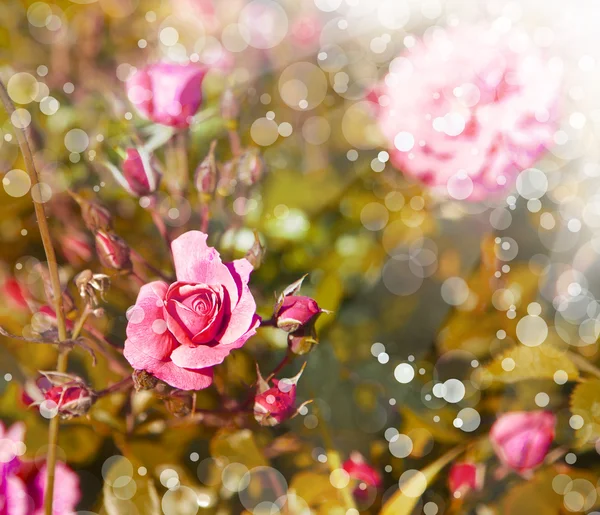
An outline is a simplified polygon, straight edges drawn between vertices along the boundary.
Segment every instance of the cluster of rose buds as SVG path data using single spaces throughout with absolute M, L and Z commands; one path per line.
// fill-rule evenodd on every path
M 95 392 L 89 388 L 81 378 L 68 374 L 63 374 L 56 372 L 39 372 L 43 375 L 34 383 L 26 386 L 23 396 L 23 402 L 29 406 L 38 406 L 46 402 L 51 402 L 51 409 L 56 409 L 58 414 L 65 419 L 81 416 L 87 414 L 97 397 Z
M 309 402 L 303 403 L 300 407 L 296 408 L 296 394 L 297 384 L 304 370 L 304 365 L 299 373 L 291 378 L 279 379 L 272 379 L 273 386 L 270 386 L 268 381 L 263 378 L 257 366 L 257 374 L 258 378 L 257 387 L 257 391 L 254 401 L 254 417 L 259 424 L 266 426 L 274 426 L 296 416 L 301 408 Z
M 288 333 L 288 346 L 292 353 L 299 355 L 308 353 L 318 341 L 315 328 L 315 324 L 320 314 L 328 311 L 320 308 L 315 300 L 309 297 L 303 296 L 297 294 L 301 287 L 304 277 L 286 288 L 279 297 L 275 306 L 273 316 L 274 325 Z

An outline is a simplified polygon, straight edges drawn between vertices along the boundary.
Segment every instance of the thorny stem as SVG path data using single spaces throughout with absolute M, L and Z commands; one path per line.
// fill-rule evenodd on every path
M 56 316 L 59 341 L 67 341 L 67 333 L 58 266 L 45 213 L 44 204 L 33 200 L 34 209 L 48 266 L 52 288 L 54 309 Z M 59 422 L 59 417 L 53 417 L 50 422 L 49 427 L 46 492 L 44 504 L 45 515 L 52 515 L 56 460 L 56 450 L 58 438 Z M 35 165 L 31 148 L 27 138 L 26 129 L 16 129 L 15 132 L 27 172 L 30 178 L 32 190 L 39 184 L 39 178 Z M 2 80 L 0 80 L 0 98 L 9 117 L 18 116 L 15 112 L 15 107 Z M 57 363 L 57 371 L 64 374 L 67 370 L 68 356 L 68 349 L 60 347 Z

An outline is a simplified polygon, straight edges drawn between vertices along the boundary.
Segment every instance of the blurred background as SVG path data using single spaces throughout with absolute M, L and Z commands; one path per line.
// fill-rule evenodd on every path
M 44 187 L 32 193 L 44 197 L 64 282 L 86 267 L 101 272 L 91 238 L 68 191 L 78 191 L 111 207 L 117 232 L 152 265 L 168 270 L 169 254 L 158 237 L 149 211 L 120 188 L 104 165 L 136 138 L 155 139 L 157 148 L 171 133 L 141 123 L 126 98 L 124 83 L 136 68 L 161 59 L 204 63 L 210 70 L 204 83 L 205 103 L 190 133 L 187 155 L 191 174 L 216 138 L 219 159 L 229 158 L 228 127 L 219 113 L 222 91 L 231 87 L 240 105 L 239 133 L 244 147 L 259 148 L 266 167 L 260 183 L 240 189 L 221 181 L 209 230 L 210 240 L 226 259 L 244 256 L 258 232 L 268 254 L 250 282 L 262 315 L 270 316 L 275 293 L 308 272 L 303 291 L 333 313 L 319 319 L 320 344 L 311 351 L 299 389 L 299 399 L 315 401 L 293 420 L 276 429 L 257 429 L 234 441 L 224 428 L 152 426 L 165 410 L 140 397 L 134 409 L 150 412 L 146 425 L 128 442 L 117 419 L 125 399 L 101 402 L 91 420 L 73 419 L 61 427 L 62 456 L 79 474 L 83 496 L 79 509 L 99 513 L 150 513 L 136 497 L 111 486 L 108 471 L 115 455 L 125 455 L 133 471 L 145 467 L 155 479 L 163 513 L 259 513 L 258 505 L 274 494 L 260 490 L 227 488 L 229 476 L 218 456 L 270 477 L 278 491 L 293 487 L 314 513 L 337 513 L 336 492 L 314 491 L 321 480 L 329 484 L 326 460 L 331 445 L 344 458 L 359 450 L 384 477 L 383 492 L 371 492 L 361 509 L 375 514 L 406 472 L 422 469 L 449 448 L 485 435 L 498 412 L 541 407 L 537 393 L 550 394 L 545 406 L 559 416 L 558 444 L 569 448 L 574 438 L 568 399 L 569 389 L 546 377 L 495 386 L 480 370 L 524 337 L 516 328 L 531 303 L 538 303 L 548 336 L 558 347 L 595 361 L 600 327 L 597 277 L 600 218 L 598 131 L 600 127 L 600 55 L 597 32 L 600 8 L 594 1 L 288 0 L 58 0 L 50 2 L 7 0 L 0 4 L 0 74 L 36 145 L 35 156 Z M 521 28 L 562 74 L 560 118 L 553 145 L 535 166 L 547 180 L 534 180 L 497 199 L 474 204 L 436 197 L 390 164 L 385 142 L 376 125 L 369 96 L 388 71 L 389 63 L 418 39 L 457 22 L 489 24 L 500 32 Z M 30 309 L 43 303 L 43 278 L 38 265 L 44 258 L 24 168 L 10 118 L 0 113 L 0 288 L 0 325 L 15 335 L 28 335 L 40 322 Z M 576 510 L 544 470 L 528 483 L 494 476 L 484 489 L 458 506 L 441 479 L 415 503 L 415 513 L 591 513 L 597 498 Z M 27 421 L 27 456 L 44 455 L 48 422 L 35 410 L 27 410 L 21 399 L 23 387 L 38 371 L 54 368 L 55 349 L 4 337 L 0 346 L 0 415 L 5 422 Z M 268 371 L 285 355 L 286 341 L 277 331 L 266 329 L 222 365 L 218 374 L 226 392 L 238 396 L 254 379 L 254 359 Z M 138 286 L 116 276 L 94 327 L 118 348 L 123 345 L 126 309 L 135 302 Z M 173 234 L 200 227 L 200 214 L 193 199 L 161 192 L 155 207 Z M 100 389 L 121 376 L 103 358 L 93 367 L 84 351 L 75 350 L 69 368 Z M 565 465 L 590 497 L 598 489 L 598 452 L 592 451 Z M 211 392 L 201 392 L 199 402 L 211 407 L 219 402 Z M 299 360 L 285 370 L 290 377 L 300 369 Z M 488 288 L 492 276 L 499 278 L 497 291 Z M 489 445 L 475 451 L 487 457 Z M 101 500 L 115 498 L 112 509 Z M 181 488 L 169 488 L 174 476 Z M 441 395 L 433 386 L 448 385 Z

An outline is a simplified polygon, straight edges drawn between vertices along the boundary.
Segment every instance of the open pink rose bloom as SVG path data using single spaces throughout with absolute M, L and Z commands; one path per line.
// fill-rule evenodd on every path
M 519 33 L 499 34 L 483 24 L 431 31 L 425 40 L 418 42 L 390 64 L 389 73 L 374 96 L 379 101 L 376 107 L 380 130 L 389 144 L 391 161 L 401 171 L 425 184 L 441 196 L 462 200 L 479 201 L 511 187 L 522 170 L 531 167 L 552 142 L 557 123 L 559 76 L 547 59 Z
M 207 235 L 197 231 L 189 231 L 172 242 L 172 250 L 176 271 L 177 281 L 171 284 L 161 281 L 152 282 L 143 286 L 140 291 L 135 306 L 128 311 L 127 340 L 125 344 L 124 355 L 135 369 L 147 371 L 172 386 L 186 390 L 204 389 L 212 384 L 213 366 L 222 363 L 232 350 L 240 348 L 255 332 L 261 320 L 256 313 L 256 304 L 248 286 L 252 266 L 245 258 L 222 264 L 218 251 L 206 245 Z

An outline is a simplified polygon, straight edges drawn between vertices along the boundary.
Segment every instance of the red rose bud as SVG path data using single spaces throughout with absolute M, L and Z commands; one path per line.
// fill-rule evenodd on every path
M 471 463 L 464 462 L 466 463 L 457 463 L 452 466 L 449 472 L 448 479 L 448 484 L 450 492 L 457 498 L 462 496 L 471 490 L 479 490 L 483 485 L 483 474 L 484 470 L 482 465 Z
M 113 233 L 102 231 L 98 231 L 95 238 L 96 250 L 102 265 L 108 268 L 119 270 L 130 269 L 132 265 L 130 258 L 130 252 L 129 248 L 123 239 Z
M 493 425 L 490 431 L 490 440 L 498 457 L 502 463 L 519 472 L 531 470 L 543 462 L 553 441 L 555 433 L 556 418 L 554 414 L 544 411 L 535 411 L 531 412 L 512 412 L 500 416 Z
M 350 477 L 360 483 L 354 490 L 354 495 L 358 498 L 364 497 L 367 493 L 367 488 L 377 488 L 381 487 L 383 483 L 382 478 L 379 472 L 367 463 L 363 456 L 357 451 L 351 453 L 350 458 L 342 464 L 342 468 L 347 472 Z
M 297 414 L 296 401 L 296 385 L 302 374 L 304 368 L 293 378 L 279 380 L 272 379 L 274 386 L 270 386 L 262 377 L 258 369 L 258 390 L 255 397 L 254 410 L 254 415 L 256 420 L 260 425 L 267 426 L 274 426 L 279 424 L 288 419 L 292 418 Z
M 63 418 L 69 418 L 86 415 L 96 399 L 96 394 L 85 383 L 81 378 L 67 374 L 63 374 L 56 372 L 43 372 L 41 377 L 36 380 L 34 384 L 27 385 L 23 397 L 24 402 L 30 406 L 37 406 L 47 403 L 46 407 L 49 409 L 56 409 L 59 415 Z
M 97 203 L 88 200 L 73 192 L 69 192 L 80 207 L 84 223 L 89 230 L 93 232 L 100 230 L 109 231 L 112 225 L 112 217 L 109 210 Z
M 110 168 L 118 182 L 131 194 L 139 197 L 150 195 L 157 189 L 161 176 L 151 155 L 143 149 L 128 148 L 126 152 L 126 157 L 122 164 L 122 174 L 111 166 Z M 115 174 L 115 170 L 119 174 Z
M 88 262 L 92 259 L 93 253 L 91 246 L 86 235 L 79 232 L 74 231 L 63 236 L 60 241 L 61 245 L 61 251 L 69 263 L 75 266 L 80 266 Z
M 20 284 L 15 278 L 9 277 L 4 282 L 2 289 L 5 298 L 9 299 L 12 305 L 13 306 L 21 310 L 29 310 L 29 305 L 27 299 L 25 291 Z
M 194 183 L 198 192 L 204 194 L 212 195 L 216 187 L 217 179 L 217 167 L 214 152 L 216 141 L 212 141 L 208 154 L 198 166 L 195 172 Z
M 315 321 L 317 316 L 322 312 L 316 301 L 309 297 L 292 295 L 285 297 L 275 316 L 277 327 L 291 333 L 296 331 L 301 327 Z
M 69 386 L 55 386 L 48 390 L 44 395 L 45 401 L 53 402 L 56 406 L 59 414 L 64 418 L 70 418 L 84 415 L 88 412 L 95 400 L 93 392 L 86 387 L 77 385 Z
M 264 169 L 264 163 L 258 150 L 254 149 L 251 149 L 244 152 L 240 158 L 238 166 L 237 174 L 239 181 L 243 183 L 243 184 L 252 185 L 258 182 L 262 176 Z

